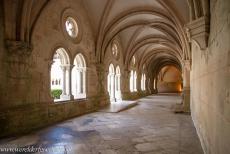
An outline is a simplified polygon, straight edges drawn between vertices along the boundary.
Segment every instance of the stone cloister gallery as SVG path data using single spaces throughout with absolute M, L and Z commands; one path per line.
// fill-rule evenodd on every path
M 111 154 L 115 153 L 134 154 L 143 153 L 182 154 L 230 154 L 230 0 L 0 0 L 0 153 L 18 153 L 22 152 L 39 153 L 80 153 Z M 39 151 L 38 147 L 43 148 L 43 151 Z

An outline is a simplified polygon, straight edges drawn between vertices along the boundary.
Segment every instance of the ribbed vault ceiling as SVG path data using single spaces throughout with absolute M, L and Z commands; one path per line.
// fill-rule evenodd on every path
M 76 2 L 82 4 L 88 14 L 89 19 L 91 23 L 95 38 L 96 48 L 95 53 L 98 63 L 103 63 L 107 49 L 112 41 L 117 38 L 119 38 L 121 43 L 123 55 L 123 59 L 126 69 L 128 68 L 133 55 L 137 56 L 138 68 L 141 68 L 144 64 L 149 67 L 148 70 L 154 70 L 156 66 L 163 65 L 166 63 L 176 63 L 176 65 L 181 67 L 183 64 L 183 60 L 191 60 L 189 45 L 185 31 L 184 26 L 192 20 L 200 17 L 208 12 L 208 0 L 76 0 Z M 52 0 L 20 0 L 16 1 L 8 0 L 4 0 L 5 15 L 5 19 L 11 22 L 6 22 L 6 38 L 10 40 L 18 40 L 30 43 L 34 28 L 41 14 Z M 16 13 L 13 15 L 7 12 L 7 10 L 16 10 Z M 20 15 L 16 16 L 19 11 Z
M 124 62 L 125 66 L 128 68 L 133 55 L 137 57 L 138 65 L 140 69 L 145 63 L 149 68 L 147 69 L 151 70 L 160 65 L 169 64 L 174 64 L 180 68 L 181 68 L 182 60 L 190 58 L 187 42 L 183 27 L 189 22 L 189 6 L 187 0 L 84 0 L 83 3 L 88 12 L 89 17 L 92 23 L 94 32 L 96 37 L 97 48 L 96 53 L 99 61 L 103 62 L 106 50 L 113 39 L 119 37 L 122 43 Z

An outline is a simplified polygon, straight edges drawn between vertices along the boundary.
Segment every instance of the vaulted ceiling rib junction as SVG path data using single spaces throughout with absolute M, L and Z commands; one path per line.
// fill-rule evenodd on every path
M 148 71 L 157 74 L 153 72 L 168 64 L 176 66 L 181 71 L 184 59 L 191 59 L 189 45 L 184 28 L 184 27 L 190 20 L 190 2 L 185 0 L 92 0 L 84 0 L 83 3 L 91 20 L 96 40 L 96 54 L 99 62 L 103 62 L 103 60 L 110 43 L 117 37 L 121 40 L 123 49 L 123 61 L 127 70 L 131 60 L 134 55 L 137 57 L 138 65 L 139 70 L 143 66 L 148 66 Z

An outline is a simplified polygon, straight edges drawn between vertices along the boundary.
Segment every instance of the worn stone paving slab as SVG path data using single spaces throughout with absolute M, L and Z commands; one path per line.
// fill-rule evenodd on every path
M 139 105 L 122 112 L 116 113 L 97 112 L 74 118 L 30 134 L 21 137 L 11 138 L 0 140 L 0 148 L 8 147 L 31 148 L 43 148 L 47 151 L 40 152 L 46 154 L 182 154 L 203 154 L 201 146 L 191 119 L 190 115 L 178 114 L 174 114 L 171 107 L 175 104 L 181 101 L 181 97 L 178 95 L 172 95 L 166 94 L 164 95 L 156 95 L 143 98 L 139 100 Z M 35 153 L 40 153 L 38 152 L 32 152 Z
M 113 102 L 104 108 L 98 110 L 98 112 L 114 113 L 117 113 L 131 108 L 137 105 L 138 105 L 138 101 L 121 101 L 119 102 Z

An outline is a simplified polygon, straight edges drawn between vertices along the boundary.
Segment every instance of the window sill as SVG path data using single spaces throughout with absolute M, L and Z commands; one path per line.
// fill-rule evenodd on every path
M 88 100 L 87 98 L 75 98 L 77 99 L 69 100 L 54 100 L 54 104 L 58 104 L 71 103 L 71 102 L 74 103 L 79 103 L 84 102 Z

